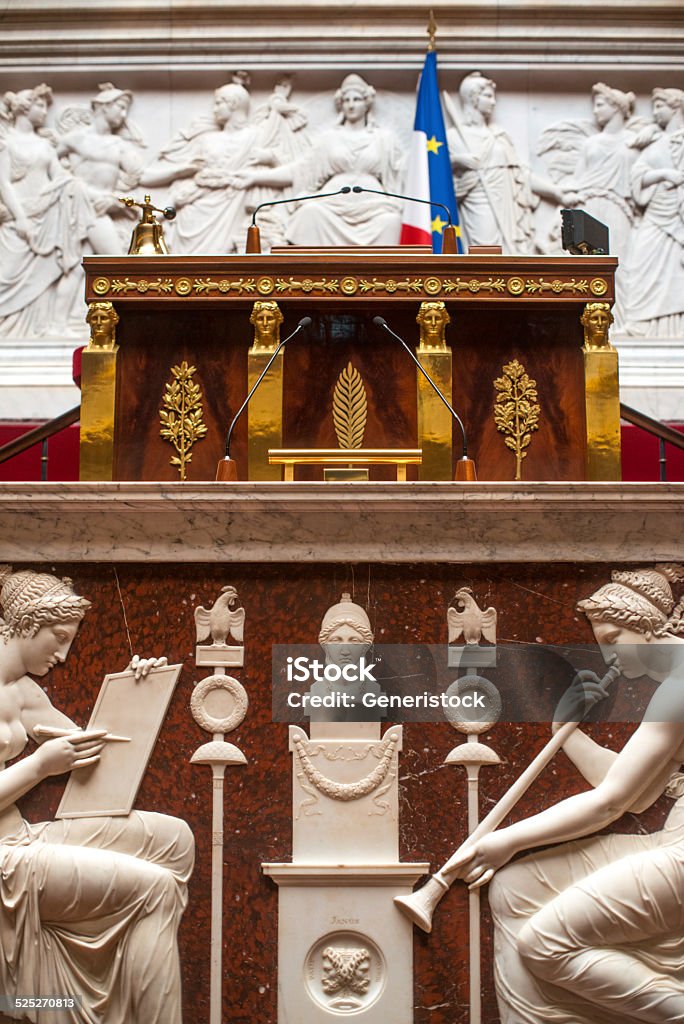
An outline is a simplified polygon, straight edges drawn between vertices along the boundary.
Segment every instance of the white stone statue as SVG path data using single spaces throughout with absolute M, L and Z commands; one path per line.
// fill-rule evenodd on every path
M 402 155 L 394 133 L 377 125 L 372 112 L 375 90 L 357 74 L 349 74 L 343 81 L 335 96 L 335 106 L 339 116 L 336 126 L 319 134 L 314 140 L 310 150 L 297 160 L 285 163 L 272 170 L 248 170 L 235 177 L 236 184 L 248 188 L 259 185 L 283 189 L 290 186 L 294 195 L 334 191 L 347 184 L 393 192 L 400 191 L 402 163 Z M 299 245 L 397 245 L 399 239 L 401 224 L 401 204 L 396 200 L 370 194 L 350 194 L 301 204 L 287 225 L 286 234 L 289 243 Z
M 652 134 L 645 120 L 633 116 L 635 97 L 633 92 L 624 92 L 603 83 L 597 83 L 592 87 L 594 120 L 561 121 L 553 124 L 541 134 L 536 151 L 547 158 L 551 175 L 564 190 L 565 206 L 580 208 L 608 226 L 610 234 L 610 253 L 618 257 L 623 264 L 626 259 L 636 212 L 632 196 L 631 169 L 640 148 Z M 617 289 L 621 293 L 621 279 L 618 273 Z
M 501 245 L 504 253 L 529 255 L 535 252 L 532 210 L 538 201 L 532 192 L 560 205 L 563 201 L 560 191 L 540 177 L 531 175 L 528 167 L 522 163 L 507 132 L 492 120 L 496 104 L 496 84 L 476 71 L 462 79 L 459 89 L 462 117 L 446 95 L 447 109 L 453 125 L 446 131 L 452 167 L 456 171 L 454 183 L 464 241 L 468 245 Z
M 294 133 L 300 133 L 305 124 L 297 114 L 299 108 L 289 101 L 291 84 L 281 80 L 269 101 L 267 111 L 262 108 L 254 122 L 249 120 L 250 97 L 246 88 L 236 80 L 216 90 L 214 96 L 213 117 L 200 117 L 185 131 L 176 136 L 162 152 L 159 160 L 144 172 L 141 183 L 150 186 L 172 184 L 171 200 L 179 213 L 171 230 L 171 247 L 175 253 L 227 253 L 244 249 L 249 217 L 255 206 L 271 197 L 273 190 L 253 189 L 246 191 L 235 184 L 236 173 L 253 164 L 274 164 L 281 148 L 290 153 L 298 146 L 290 140 Z M 298 134 L 299 144 L 305 145 L 304 136 Z M 285 242 L 279 237 L 273 241 Z
M 612 581 L 577 606 L 589 617 L 596 639 L 606 654 L 616 652 L 623 675 L 629 679 L 646 675 L 659 683 L 641 723 L 620 754 L 597 745 L 581 728 L 571 733 L 563 748 L 592 788 L 464 846 L 454 873 L 478 887 L 494 876 L 489 895 L 495 927 L 495 976 L 502 1024 L 625 1024 L 630 1021 L 663 1024 L 684 1019 L 684 916 L 681 895 L 684 884 L 684 777 L 678 771 L 684 758 L 684 600 L 676 608 L 670 582 L 684 579 L 682 566 L 662 565 L 650 570 L 613 572 Z M 661 832 L 595 835 L 627 811 L 638 812 L 647 809 L 664 791 L 676 801 Z M 606 695 L 602 685 L 590 682 L 570 687 L 555 716 L 570 721 L 581 718 L 584 708 Z M 518 851 L 559 844 L 503 867 Z
M 53 91 L 45 84 L 6 95 L 0 105 L 0 334 L 7 337 L 26 337 L 59 333 L 66 329 L 72 295 L 72 281 L 80 276 L 80 265 L 84 239 L 89 238 L 97 245 L 97 224 L 93 208 L 84 186 L 60 164 L 52 134 L 45 127 Z
M 7 565 L 0 567 L 0 602 L 2 609 L 0 656 L 0 905 L 0 992 L 6 995 L 81 996 L 82 1006 L 49 1013 L 64 1024 L 133 1024 L 181 1024 L 180 971 L 176 939 L 179 922 L 187 902 L 187 883 L 193 867 L 194 841 L 184 821 L 152 812 L 133 811 L 129 816 L 69 819 L 35 824 L 24 820 L 14 802 L 45 778 L 94 765 L 107 737 L 102 731 L 82 731 L 53 705 L 36 680 L 64 662 L 90 602 L 75 594 L 69 580 L 31 571 L 12 572 Z M 130 665 L 139 679 L 166 659 L 143 661 L 136 657 Z M 24 758 L 4 767 L 23 752 L 30 738 L 40 745 Z M 43 1012 L 31 1011 L 29 1020 L 43 1020 Z
M 344 592 L 339 603 L 330 607 L 323 617 L 318 640 L 324 651 L 326 666 L 335 666 L 339 673 L 339 680 L 332 679 L 316 681 L 310 686 L 310 694 L 323 697 L 329 694 L 348 694 L 355 703 L 354 707 L 321 708 L 311 712 L 311 721 L 358 722 L 366 720 L 378 721 L 378 709 L 365 709 L 361 702 L 364 693 L 371 693 L 376 696 L 380 693 L 380 685 L 374 681 L 346 680 L 343 675 L 346 665 L 358 667 L 362 658 L 367 655 L 373 644 L 374 636 L 367 613 L 363 608 L 352 601 L 349 592 Z
M 636 336 L 663 337 L 684 335 L 684 90 L 673 88 L 656 88 L 652 95 L 654 120 L 662 132 L 639 156 L 632 170 L 633 195 L 644 215 L 633 236 L 625 276 L 625 319 L 628 333 Z
M 130 123 L 128 117 L 133 98 L 130 90 L 122 90 L 110 83 L 103 83 L 91 101 L 90 107 L 69 107 L 61 115 L 58 126 L 61 135 L 58 141 L 58 153 L 76 177 L 84 181 L 97 218 L 96 253 L 101 254 L 115 254 L 127 252 L 136 211 L 128 210 L 119 200 L 119 196 L 132 190 L 139 182 L 144 163 L 142 138 L 137 128 Z

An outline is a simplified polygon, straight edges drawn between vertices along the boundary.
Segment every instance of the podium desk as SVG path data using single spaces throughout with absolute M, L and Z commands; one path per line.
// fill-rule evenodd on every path
M 617 357 L 613 350 L 592 354 L 584 351 L 580 318 L 588 302 L 614 302 L 615 257 L 467 255 L 436 256 L 423 249 L 295 249 L 263 255 L 199 256 L 91 256 L 85 258 L 87 303 L 111 302 L 119 317 L 115 346 L 105 353 L 91 343 L 85 351 L 83 402 L 82 431 L 82 480 L 213 481 L 217 462 L 223 456 L 227 429 L 265 355 L 251 351 L 255 334 L 249 320 L 256 301 L 276 301 L 283 316 L 282 338 L 293 330 L 301 316 L 311 315 L 314 324 L 286 345 L 275 375 L 258 401 L 270 403 L 266 427 L 252 411 L 238 422 L 231 451 L 242 479 L 277 479 L 280 471 L 257 452 L 270 448 L 334 448 L 338 445 L 332 413 L 333 392 L 342 372 L 350 365 L 362 380 L 367 405 L 363 448 L 423 448 L 423 467 L 409 467 L 409 478 L 449 479 L 461 449 L 460 431 L 442 418 L 439 439 L 421 407 L 435 401 L 417 378 L 416 368 L 400 345 L 371 321 L 378 314 L 415 349 L 419 334 L 416 318 L 422 302 L 443 302 L 449 315 L 445 350 L 437 355 L 447 395 L 464 422 L 480 481 L 512 481 L 519 469 L 523 480 L 619 479 L 619 438 L 615 438 L 617 394 Z M 503 398 L 495 405 L 510 366 L 521 366 L 539 411 L 522 458 L 516 464 L 515 443 L 501 426 Z M 177 429 L 180 412 L 169 418 L 168 388 L 184 383 L 195 420 L 195 438 L 183 456 L 160 431 Z M 308 465 L 300 470 L 302 479 L 322 479 L 322 467 Z M 390 479 L 394 471 L 382 466 L 373 469 L 373 479 Z M 524 414 L 524 403 L 508 413 L 515 418 Z

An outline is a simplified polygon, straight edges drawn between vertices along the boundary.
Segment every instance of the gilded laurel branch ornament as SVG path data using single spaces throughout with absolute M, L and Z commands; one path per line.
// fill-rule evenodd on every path
M 503 375 L 494 380 L 494 387 L 498 393 L 494 405 L 494 416 L 497 429 L 505 435 L 504 444 L 515 453 L 516 461 L 515 481 L 522 479 L 522 460 L 526 458 L 532 432 L 539 429 L 540 407 L 537 403 L 537 382 L 529 376 L 519 360 L 515 359 L 502 367 Z
M 345 449 L 362 448 L 367 415 L 367 402 L 365 389 L 360 372 L 349 362 L 338 378 L 333 395 L 333 419 L 339 447 Z
M 171 443 L 177 452 L 170 460 L 170 464 L 178 467 L 180 481 L 186 481 L 186 466 L 192 459 L 192 446 L 207 433 L 207 426 L 203 423 L 202 394 L 200 386 L 192 379 L 197 369 L 184 361 L 180 364 L 171 368 L 172 380 L 166 383 L 162 409 L 159 413 L 161 424 L 160 436 Z

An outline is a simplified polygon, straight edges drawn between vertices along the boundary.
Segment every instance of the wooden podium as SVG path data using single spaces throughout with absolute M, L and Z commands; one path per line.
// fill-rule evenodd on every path
M 335 448 L 338 443 L 332 419 L 332 396 L 339 374 L 350 364 L 362 376 L 367 402 L 364 448 L 423 448 L 423 466 L 409 468 L 409 478 L 450 479 L 453 467 L 447 464 L 461 455 L 461 439 L 418 381 L 416 369 L 401 346 L 371 322 L 378 314 L 414 348 L 419 340 L 416 316 L 423 301 L 443 301 L 450 316 L 446 352 L 428 354 L 430 365 L 465 424 L 479 480 L 513 481 L 517 467 L 523 480 L 620 479 L 617 356 L 612 349 L 585 352 L 580 318 L 588 302 L 613 303 L 616 260 L 610 257 L 435 256 L 426 250 L 294 250 L 266 255 L 85 257 L 87 303 L 111 302 L 119 316 L 115 346 L 105 350 L 91 343 L 84 352 L 81 458 L 82 480 L 214 480 L 217 461 L 223 456 L 227 428 L 265 357 L 251 352 L 253 333 L 249 318 L 256 300 L 276 300 L 284 318 L 282 337 L 290 333 L 304 314 L 313 317 L 313 325 L 286 346 L 265 399 L 271 412 L 264 423 L 244 415 L 236 428 L 232 450 L 242 479 L 279 479 L 280 467 L 267 465 L 266 448 Z M 525 433 L 525 401 L 539 410 L 532 418 L 523 458 L 516 461 L 515 445 Z M 523 373 L 532 393 L 515 407 L 503 408 Z M 172 439 L 182 417 L 190 431 L 182 454 Z M 322 479 L 321 466 L 299 467 L 298 479 Z M 393 479 L 392 467 L 373 467 L 373 479 Z

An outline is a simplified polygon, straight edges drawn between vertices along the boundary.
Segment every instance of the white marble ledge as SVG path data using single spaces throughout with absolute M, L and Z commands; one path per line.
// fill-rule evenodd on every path
M 53 72 L 74 65 L 90 75 L 97 67 L 120 73 L 122 67 L 146 69 L 153 63 L 183 70 L 225 67 L 225 61 L 236 60 L 275 68 L 287 65 L 371 68 L 422 64 L 426 41 L 427 9 L 416 5 L 414 0 L 361 0 L 350 5 L 318 0 L 301 0 L 298 4 L 275 0 L 217 0 L 200 5 L 194 0 L 26 0 L 10 4 L 0 14 L 5 45 L 0 49 L 0 66 L 13 71 Z M 438 25 L 438 47 L 443 66 L 525 67 L 528 63 L 572 69 L 579 64 L 605 68 L 609 52 L 609 64 L 629 62 L 632 66 L 669 68 L 675 73 L 682 55 L 681 0 L 472 0 L 456 5 L 448 0 L 432 0 Z
M 269 562 L 389 561 L 407 563 L 654 561 L 684 559 L 682 528 L 684 484 L 612 483 L 330 483 L 141 483 L 0 484 L 0 560 L 18 563 L 66 561 Z

